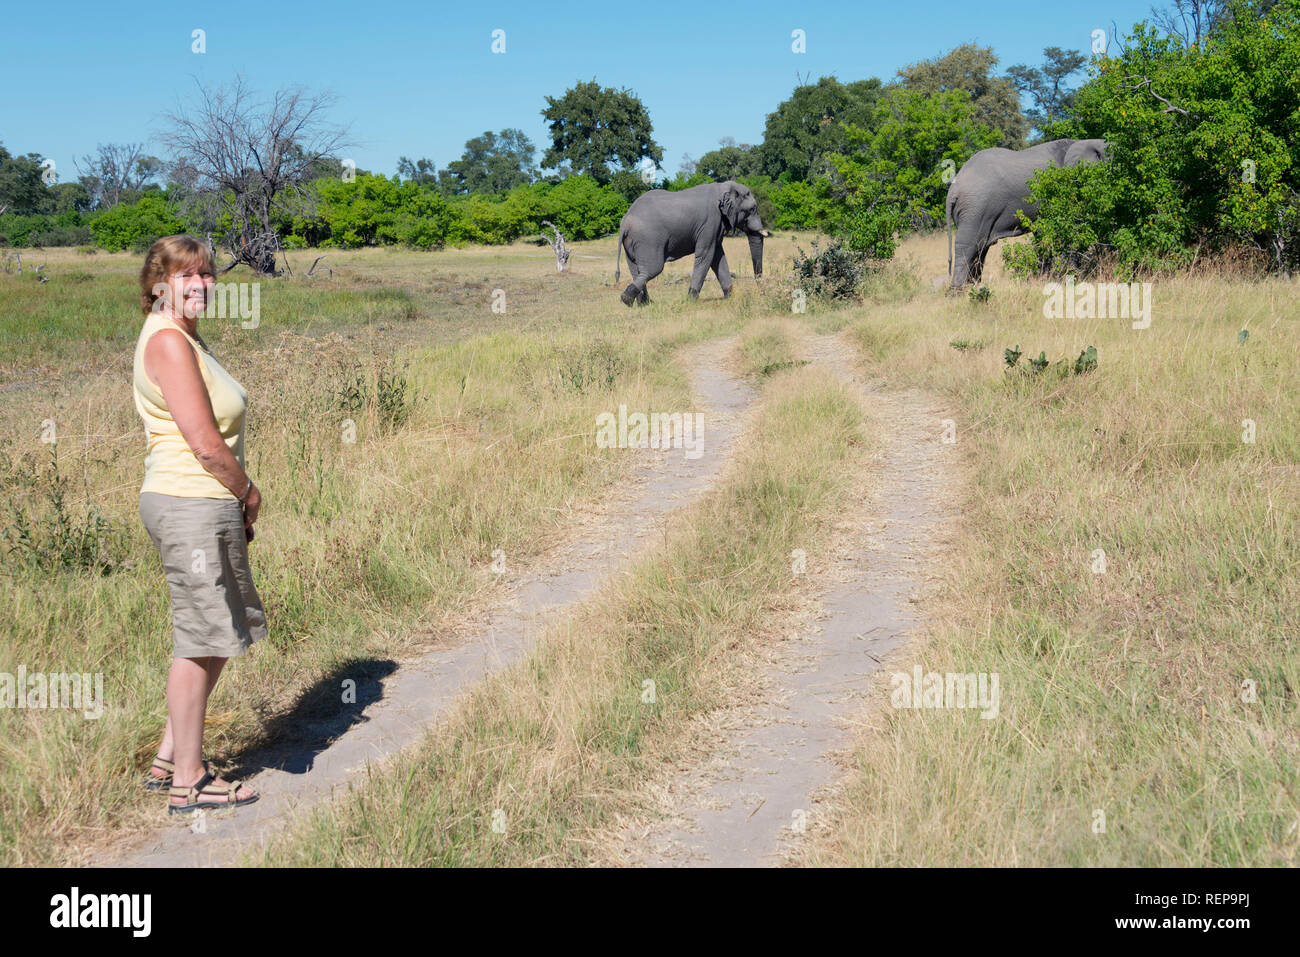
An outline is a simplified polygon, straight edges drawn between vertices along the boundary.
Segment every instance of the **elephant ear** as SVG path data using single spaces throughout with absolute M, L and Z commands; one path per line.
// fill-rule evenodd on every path
M 730 185 L 724 192 L 719 202 L 719 207 L 724 223 L 729 231 L 735 229 L 740 206 L 740 197 L 739 192 L 734 185 Z

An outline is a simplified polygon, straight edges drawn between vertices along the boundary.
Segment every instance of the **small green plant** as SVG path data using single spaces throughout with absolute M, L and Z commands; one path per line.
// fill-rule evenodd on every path
M 969 351 L 978 351 L 986 348 L 986 343 L 982 340 L 976 340 L 956 339 L 949 342 L 950 347 L 962 352 Z
M 1004 349 L 1004 361 L 1008 374 L 1014 370 L 1023 375 L 1038 375 L 1045 371 L 1051 364 L 1046 356 L 1045 350 L 1041 350 L 1038 357 L 1029 359 L 1026 366 L 1020 366 L 1019 362 L 1024 354 L 1018 343 L 1015 347 Z M 1070 374 L 1081 375 L 1095 371 L 1098 364 L 1098 354 L 1095 346 L 1090 345 L 1082 351 L 1072 364 L 1066 359 L 1058 360 L 1054 367 L 1062 378 Z
M 968 298 L 971 303 L 979 305 L 986 304 L 991 300 L 993 293 L 991 288 L 985 285 L 971 288 L 968 293 Z
M 788 360 L 766 364 L 760 371 L 760 375 L 767 376 L 784 369 L 801 367 L 809 364 L 809 360 Z
M 0 482 L 10 500 L 9 509 L 12 520 L 0 533 L 0 539 L 6 546 L 0 554 L 0 563 L 43 572 L 70 570 L 109 574 L 123 566 L 120 557 L 124 544 L 124 535 L 97 507 L 88 501 L 78 510 L 69 500 L 71 479 L 60 471 L 56 444 L 51 443 L 48 468 L 39 468 L 33 455 L 25 455 L 12 465 L 6 458 L 0 465 L 3 470 Z M 31 492 L 28 505 L 20 504 L 19 489 Z M 33 505 L 43 501 L 46 507 L 38 512 Z
M 1079 357 L 1075 360 L 1073 370 L 1076 375 L 1086 374 L 1096 370 L 1098 362 L 1097 350 L 1093 345 L 1086 348 L 1088 349 L 1082 351 Z
M 357 361 L 344 368 L 344 384 L 335 394 L 335 406 L 344 412 L 359 413 L 373 409 L 381 432 L 388 434 L 404 424 L 414 409 L 416 398 L 408 383 L 405 364 L 398 365 L 389 357 L 379 361 L 372 375 Z
M 1238 343 L 1244 345 L 1248 341 L 1250 333 L 1248 329 L 1242 329 L 1237 336 Z

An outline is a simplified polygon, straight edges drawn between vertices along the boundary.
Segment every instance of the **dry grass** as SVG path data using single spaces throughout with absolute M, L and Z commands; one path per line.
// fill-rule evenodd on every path
M 671 764 L 693 720 L 731 702 L 751 678 L 753 656 L 771 636 L 765 623 L 794 587 L 788 557 L 792 545 L 820 541 L 844 504 L 850 476 L 862 457 L 860 409 L 849 395 L 807 369 L 771 378 L 761 416 L 721 482 L 674 524 L 667 542 L 581 607 L 573 619 L 548 630 L 525 662 L 485 681 L 418 747 L 371 771 L 348 795 L 320 809 L 273 844 L 259 860 L 270 865 L 365 866 L 564 865 L 585 861 L 611 820 L 642 800 L 648 779 Z M 765 327 L 752 335 L 748 353 L 788 356 Z M 647 680 L 654 683 L 653 701 L 644 698 Z
M 439 641 L 446 624 L 493 588 L 488 564 L 496 547 L 520 563 L 557 540 L 625 476 L 629 460 L 590 442 L 591 424 L 613 394 L 646 408 L 683 408 L 690 389 L 672 354 L 684 344 L 736 329 L 762 301 L 747 287 L 722 310 L 716 284 L 691 304 L 681 286 L 662 288 L 648 309 L 627 310 L 609 281 L 612 242 L 576 245 L 574 271 L 557 277 L 549 249 L 526 245 L 425 254 L 388 249 L 330 253 L 333 279 L 304 279 L 314 254 L 289 253 L 295 276 L 264 284 L 259 328 L 207 321 L 202 332 L 250 394 L 248 464 L 267 500 L 251 559 L 272 626 L 266 645 L 231 665 L 216 692 L 206 745 L 209 755 L 232 761 L 300 726 L 321 709 L 339 671 L 378 670 Z M 0 671 L 103 673 L 107 711 L 97 722 L 68 711 L 0 709 L 0 861 L 8 865 L 78 861 L 90 848 L 157 821 L 163 805 L 137 787 L 165 720 L 163 686 L 170 649 L 169 600 L 157 559 L 135 512 L 144 447 L 129 388 L 131 348 L 140 325 L 132 279 L 139 257 L 50 250 L 45 285 L 0 275 L 0 313 L 13 318 L 0 342 L 6 401 L 0 408 L 0 481 L 6 506 L 0 525 L 48 520 L 56 484 L 41 436 L 44 421 L 54 419 L 66 510 L 75 523 L 97 508 L 107 524 L 90 549 L 111 561 L 111 574 L 73 567 L 45 571 L 0 543 L 0 601 L 7 608 Z M 397 423 L 375 399 L 380 392 L 408 414 Z M 339 399 L 348 390 L 370 394 L 359 410 Z M 491 290 L 505 289 L 506 313 L 491 312 Z M 347 418 L 356 422 L 356 443 L 344 441 Z M 380 383 L 405 376 L 406 389 Z M 56 554 L 45 539 L 37 554 Z
M 993 299 L 983 306 L 927 289 L 907 304 L 856 310 L 833 317 L 864 349 L 870 370 L 890 383 L 918 385 L 946 396 L 974 482 L 964 502 L 963 542 L 942 569 L 948 588 L 931 609 L 933 625 L 926 640 L 896 658 L 896 670 L 1000 674 L 1002 714 L 986 722 L 970 711 L 892 710 L 887 667 L 831 828 L 806 856 L 809 863 L 871 865 L 1263 865 L 1295 863 L 1300 845 L 1300 796 L 1294 788 L 1300 744 L 1294 640 L 1300 626 L 1300 438 L 1295 425 L 1300 396 L 1300 327 L 1293 310 L 1297 284 L 1280 280 L 1246 282 L 1199 276 L 1156 283 L 1151 328 L 1137 331 L 1124 319 L 1044 319 L 1042 287 L 989 277 Z M 1071 359 L 1095 344 L 1100 367 L 1088 376 L 1006 375 L 1002 350 L 1019 343 L 1026 354 Z M 932 236 L 904 247 L 923 273 L 943 267 L 942 247 Z M 1106 552 L 1106 573 L 1093 574 L 1096 549 Z M 1244 419 L 1255 422 L 1255 443 L 1243 442 Z M 957 351 L 953 340 L 984 344 Z

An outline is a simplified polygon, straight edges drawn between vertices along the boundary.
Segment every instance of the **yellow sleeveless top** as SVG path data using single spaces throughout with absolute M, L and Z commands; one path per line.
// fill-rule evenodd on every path
M 220 364 L 210 352 L 177 323 L 159 313 L 151 313 L 145 320 L 135 348 L 133 375 L 135 405 L 143 421 L 147 439 L 144 482 L 141 491 L 188 498 L 193 497 L 232 499 L 237 497 L 200 464 L 172 418 L 160 389 L 148 378 L 144 363 L 145 347 L 154 334 L 164 328 L 179 329 L 195 349 L 201 374 L 208 393 L 220 435 L 242 466 L 244 462 L 244 426 L 247 392 Z

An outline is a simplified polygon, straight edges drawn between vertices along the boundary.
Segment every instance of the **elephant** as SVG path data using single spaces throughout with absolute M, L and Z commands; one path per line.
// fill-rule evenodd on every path
M 1031 220 L 1037 215 L 1039 205 L 1028 200 L 1028 181 L 1034 172 L 1050 165 L 1067 166 L 1105 159 L 1108 143 L 1101 139 L 1058 139 L 1018 151 L 1001 148 L 985 149 L 975 153 L 960 169 L 949 186 L 945 207 L 945 217 L 948 234 L 951 289 L 957 289 L 980 278 L 989 247 L 998 240 L 1024 234 L 1026 230 L 1015 214 L 1020 210 Z M 953 235 L 954 223 L 956 228 L 955 246 Z
M 748 238 L 755 276 L 762 276 L 763 239 L 770 235 L 761 222 L 753 192 L 743 185 L 730 180 L 720 183 L 707 183 L 679 191 L 653 190 L 638 196 L 622 219 L 619 231 L 615 283 L 620 280 L 622 252 L 626 252 L 633 280 L 620 295 L 624 305 L 649 303 L 646 284 L 662 272 L 665 263 L 693 253 L 695 258 L 689 291 L 690 297 L 697 299 L 709 269 L 713 270 L 722 288 L 724 298 L 731 294 L 732 280 L 722 246 L 723 235 L 734 230 L 745 233 Z

